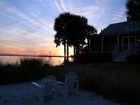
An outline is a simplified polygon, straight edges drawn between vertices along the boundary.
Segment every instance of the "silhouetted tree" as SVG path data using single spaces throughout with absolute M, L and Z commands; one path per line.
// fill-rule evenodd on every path
M 83 17 L 75 15 L 71 15 L 70 23 L 69 21 L 67 32 L 69 33 L 67 34 L 68 40 L 68 44 L 69 46 L 73 46 L 74 48 L 74 56 L 75 56 L 79 55 L 80 49 L 81 46 L 85 45 L 86 32 L 87 20 L 85 17 Z
M 63 13 L 65 14 L 60 14 L 60 16 L 55 19 L 55 21 L 54 28 L 57 33 L 56 32 L 54 43 L 55 41 L 56 47 L 60 45 L 62 43 L 64 46 L 64 61 L 68 60 L 67 59 L 66 48 L 67 45 L 68 47 L 67 42 L 67 34 L 66 30 L 67 26 L 67 23 L 69 19 L 68 19 L 70 15 L 69 13 Z
M 55 20 L 54 28 L 56 32 L 55 39 L 54 41 L 58 47 L 61 43 L 64 45 L 64 52 L 65 60 L 68 60 L 68 58 L 67 58 L 69 54 L 68 55 L 69 49 L 68 51 L 68 46 L 73 46 L 74 48 L 74 55 L 78 55 L 79 54 L 80 46 L 84 45 L 85 43 L 86 34 L 87 20 L 85 17 L 83 17 L 76 15 L 68 13 L 62 13 L 64 14 L 60 14 Z M 65 53 L 67 52 L 67 54 Z M 66 50 L 67 48 L 67 51 Z
M 140 0 L 127 0 L 126 6 L 127 8 L 127 19 L 131 21 L 132 20 L 140 20 Z
M 69 46 L 73 46 L 74 48 L 74 57 L 78 56 L 82 49 L 85 44 L 86 46 L 88 42 L 88 47 L 89 45 L 89 40 L 90 36 L 91 36 L 98 32 L 97 31 L 94 27 L 87 24 L 87 20 L 86 18 L 81 16 L 68 13 L 63 13 L 59 15 L 55 20 L 54 28 L 56 32 L 55 39 L 54 41 L 58 47 L 61 43 L 64 45 L 64 53 L 65 61 L 69 60 L 68 59 L 69 53 Z M 86 42 L 85 38 L 86 40 L 87 38 L 87 43 Z

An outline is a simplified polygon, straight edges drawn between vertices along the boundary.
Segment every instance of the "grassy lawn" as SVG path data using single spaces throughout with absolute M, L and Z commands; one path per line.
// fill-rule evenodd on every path
M 55 70 L 57 69 L 59 75 L 58 76 L 61 81 L 64 77 L 65 72 L 70 71 L 75 71 L 78 73 L 80 88 L 92 91 L 94 91 L 96 94 L 104 96 L 106 98 L 107 98 L 120 102 L 125 102 L 128 104 L 140 104 L 139 99 L 140 101 L 140 65 L 138 64 L 117 63 L 116 63 L 96 63 L 92 64 L 75 64 L 60 66 L 56 67 Z

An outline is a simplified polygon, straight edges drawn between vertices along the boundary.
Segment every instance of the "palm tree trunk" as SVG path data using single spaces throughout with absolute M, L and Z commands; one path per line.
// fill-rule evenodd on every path
M 79 54 L 79 46 L 77 46 L 76 49 L 76 56 L 80 55 Z
M 90 40 L 91 39 L 87 38 L 88 42 L 88 54 L 90 51 Z
M 74 61 L 76 61 L 76 46 L 72 47 L 74 48 Z
M 67 42 L 67 63 L 69 60 L 69 47 Z
M 74 47 L 74 58 L 76 55 L 76 47 L 74 45 L 73 49 Z
M 64 62 L 66 62 L 66 41 L 64 39 Z

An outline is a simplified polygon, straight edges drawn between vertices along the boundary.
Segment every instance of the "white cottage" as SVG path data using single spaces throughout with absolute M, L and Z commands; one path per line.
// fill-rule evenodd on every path
M 108 27 L 101 31 L 102 32 L 98 35 L 93 36 L 90 41 L 90 52 L 95 53 L 108 53 L 112 54 L 112 61 L 120 62 L 124 62 L 126 61 L 126 57 L 130 55 L 131 54 L 136 54 L 139 50 L 140 52 L 140 21 L 127 21 L 129 22 L 124 22 L 112 24 L 108 26 Z

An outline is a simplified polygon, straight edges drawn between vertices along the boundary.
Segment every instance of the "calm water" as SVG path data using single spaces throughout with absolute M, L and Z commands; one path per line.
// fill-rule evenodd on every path
M 30 57 L 16 56 L 0 56 L 0 62 L 7 63 L 13 63 L 20 62 L 18 61 L 22 58 L 39 58 L 37 57 Z M 63 57 L 39 57 L 42 58 L 47 62 L 48 61 L 51 63 L 49 64 L 55 65 L 59 65 L 63 63 L 64 59 Z M 71 59 L 70 60 L 71 62 Z

